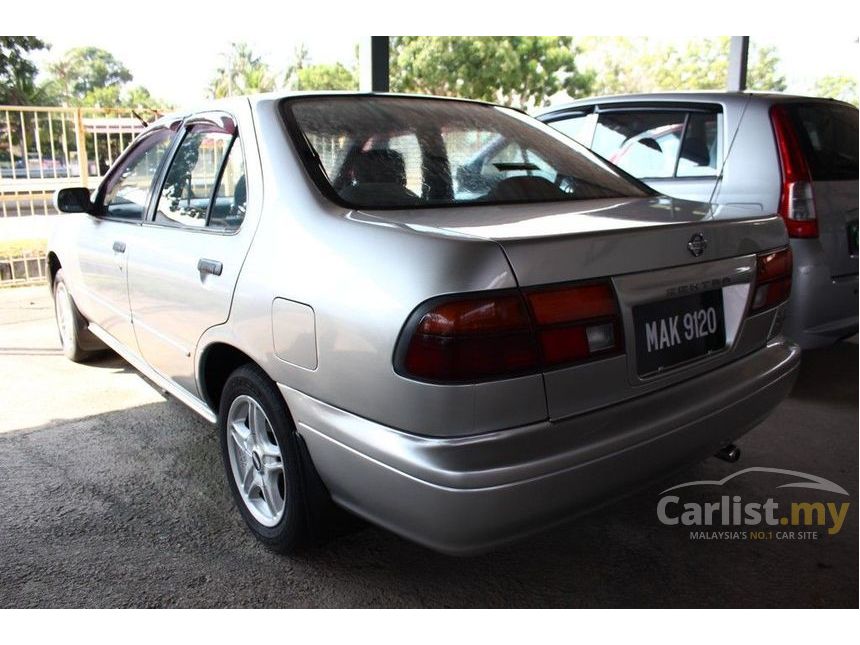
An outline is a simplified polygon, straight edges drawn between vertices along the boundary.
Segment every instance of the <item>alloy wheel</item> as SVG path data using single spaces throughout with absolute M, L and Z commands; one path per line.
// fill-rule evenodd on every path
M 229 460 L 233 477 L 242 501 L 255 520 L 267 527 L 273 527 L 281 520 L 285 512 L 286 486 L 285 465 L 279 445 L 271 425 L 260 404 L 250 396 L 240 395 L 234 399 L 229 409 L 227 421 L 227 439 Z

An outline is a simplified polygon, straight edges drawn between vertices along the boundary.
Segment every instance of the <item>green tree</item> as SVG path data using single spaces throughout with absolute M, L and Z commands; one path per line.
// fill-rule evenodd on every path
M 651 72 L 642 65 L 630 63 L 643 55 L 643 48 L 647 39 L 643 38 L 617 37 L 586 37 L 579 42 L 583 53 L 581 65 L 593 73 L 592 92 L 599 95 L 633 93 L 643 91 L 654 83 L 650 78 Z
M 284 76 L 284 86 L 291 89 L 298 89 L 299 83 L 299 76 L 303 69 L 309 65 L 309 52 L 307 47 L 304 42 L 300 42 L 294 49 L 293 58 L 292 62 L 287 67 Z
M 748 89 L 753 90 L 783 92 L 787 86 L 785 76 L 779 72 L 779 59 L 776 48 L 772 46 L 757 46 L 754 42 L 750 49 L 750 59 L 748 67 L 747 82 Z
M 91 107 L 126 107 L 155 110 L 167 107 L 164 102 L 153 97 L 147 89 L 139 85 L 130 86 L 133 76 L 126 66 L 107 51 L 92 47 L 71 49 L 48 67 L 49 78 L 41 88 L 48 104 L 60 103 L 67 105 Z
M 146 87 L 139 85 L 124 89 L 122 100 L 122 105 L 126 107 L 142 109 L 148 108 L 155 109 L 170 107 L 161 100 L 154 97 Z
M 0 104 L 13 105 L 19 105 L 38 104 L 44 100 L 44 90 L 35 83 L 38 69 L 28 56 L 31 52 L 45 49 L 49 46 L 41 39 L 29 36 L 1 36 L 0 41 Z
M 391 39 L 391 90 L 397 91 L 456 96 L 493 101 L 524 108 L 546 104 L 550 96 L 564 90 L 572 97 L 588 94 L 594 76 L 582 73 L 575 63 L 579 50 L 574 44 L 571 37 L 557 36 L 489 37 L 440 37 L 400 36 Z
M 659 43 L 646 38 L 620 38 L 589 38 L 582 42 L 587 63 L 595 75 L 594 93 L 607 94 L 681 90 L 722 90 L 727 86 L 730 37 L 698 39 L 677 43 Z M 753 44 L 750 51 L 747 84 L 750 90 L 784 91 L 786 85 L 785 78 L 779 71 L 779 58 L 774 47 Z
M 356 73 L 340 63 L 334 64 L 320 64 L 308 66 L 298 71 L 296 89 L 303 90 L 357 90 L 359 83 Z
M 287 66 L 284 76 L 284 86 L 292 90 L 358 90 L 358 78 L 356 70 L 348 68 L 341 63 L 329 64 L 310 64 L 310 58 L 307 46 L 300 42 L 294 51 L 292 62 Z
M 673 44 L 647 51 L 641 62 L 645 69 L 651 70 L 652 80 L 658 90 L 674 90 L 695 89 L 702 90 L 725 89 L 728 69 L 728 38 L 717 39 L 696 39 L 679 46 Z
M 53 89 L 64 102 L 73 105 L 94 103 L 94 99 L 90 95 L 114 88 L 121 90 L 124 85 L 133 79 L 131 72 L 108 51 L 94 47 L 82 47 L 69 50 L 57 61 L 48 66 Z
M 825 98 L 832 98 L 848 102 L 856 106 L 858 105 L 858 94 L 857 79 L 850 76 L 840 75 L 830 75 L 819 78 L 816 82 L 813 89 L 813 95 Z
M 255 55 L 248 43 L 231 43 L 231 49 L 223 55 L 225 62 L 223 66 L 218 68 L 208 88 L 209 97 L 218 98 L 230 96 L 271 91 L 276 88 L 275 79 L 268 65 L 259 56 Z

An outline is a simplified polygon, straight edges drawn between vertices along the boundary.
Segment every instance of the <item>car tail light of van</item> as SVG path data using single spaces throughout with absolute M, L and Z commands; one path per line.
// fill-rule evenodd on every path
M 594 283 L 513 291 L 491 292 L 473 296 L 455 296 L 420 307 L 408 320 L 394 357 L 397 371 L 407 376 L 437 382 L 464 382 L 510 377 L 558 367 L 617 353 L 622 350 L 620 320 L 615 296 L 609 281 Z
M 792 264 L 792 254 L 789 248 L 783 249 L 757 255 L 757 263 L 754 295 L 750 308 L 751 314 L 773 307 L 789 299 L 791 288 Z
M 810 170 L 802 150 L 787 108 L 782 105 L 775 105 L 769 110 L 779 155 L 782 178 L 782 184 L 778 211 L 784 220 L 790 237 L 799 238 L 811 238 L 818 237 L 818 226 Z

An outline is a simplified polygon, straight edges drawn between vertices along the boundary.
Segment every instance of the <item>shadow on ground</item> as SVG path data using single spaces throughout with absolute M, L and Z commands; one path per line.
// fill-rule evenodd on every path
M 441 556 L 374 527 L 364 526 L 290 558 L 274 555 L 252 540 L 233 507 L 222 472 L 215 431 L 173 400 L 0 435 L 0 607 L 217 606 L 274 607 L 660 607 L 664 606 L 797 607 L 857 607 L 858 584 L 857 508 L 851 508 L 842 533 L 812 541 L 694 541 L 685 527 L 660 525 L 654 513 L 661 489 L 689 479 L 719 479 L 746 466 L 765 466 L 803 471 L 831 479 L 850 491 L 852 507 L 857 495 L 857 344 L 846 343 L 805 355 L 796 391 L 767 421 L 740 442 L 745 455 L 737 465 L 710 459 L 641 492 L 563 527 L 493 553 L 469 559 Z M 772 479 L 740 476 L 726 492 L 757 500 L 776 495 Z

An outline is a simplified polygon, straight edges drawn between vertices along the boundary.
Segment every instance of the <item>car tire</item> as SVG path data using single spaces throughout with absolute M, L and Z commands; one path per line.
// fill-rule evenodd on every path
M 280 553 L 292 552 L 306 541 L 308 509 L 303 483 L 298 435 L 282 396 L 270 378 L 257 365 L 247 364 L 236 369 L 225 382 L 220 402 L 218 420 L 222 458 L 229 486 L 235 502 L 247 525 L 255 537 L 271 549 Z
M 72 297 L 65 280 L 63 270 L 59 269 L 55 276 L 53 283 L 53 296 L 56 321 L 63 354 L 71 361 L 80 363 L 88 360 L 98 353 L 104 346 L 87 328 L 86 320 L 79 311 Z

